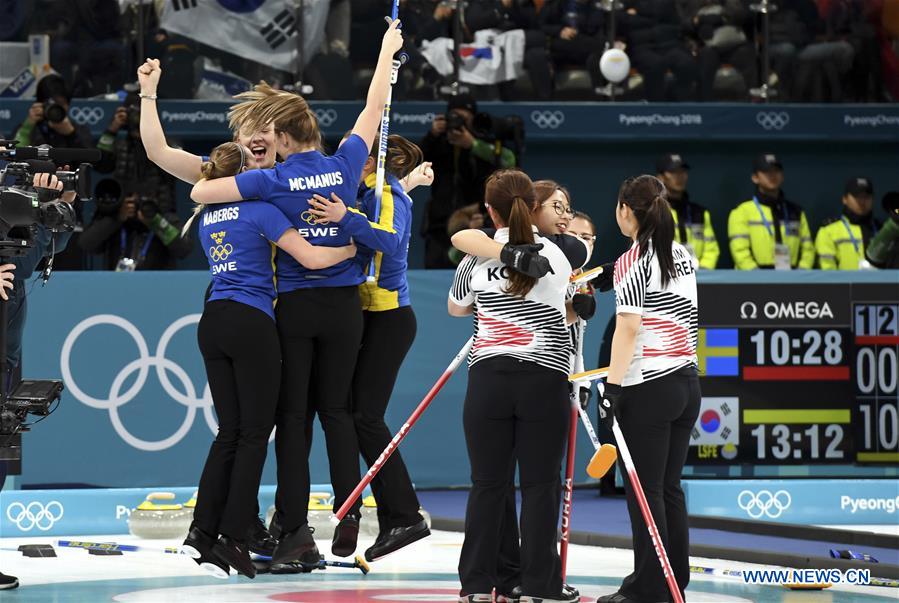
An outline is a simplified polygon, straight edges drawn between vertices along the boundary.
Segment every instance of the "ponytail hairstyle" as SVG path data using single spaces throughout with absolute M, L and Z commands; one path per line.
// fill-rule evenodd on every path
M 297 94 L 271 88 L 267 83 L 261 82 L 252 91 L 236 96 L 247 100 L 232 107 L 229 113 L 229 121 L 236 123 L 240 119 L 240 126 L 248 131 L 258 132 L 271 122 L 276 133 L 285 133 L 300 145 L 310 145 L 319 150 L 323 149 L 321 134 L 316 116 L 305 99 Z
M 514 169 L 501 169 L 490 175 L 485 186 L 485 204 L 493 209 L 509 229 L 509 244 L 516 245 L 534 243 L 534 234 L 530 214 L 537 206 L 534 184 L 524 172 Z M 537 282 L 537 279 L 510 268 L 507 293 L 514 296 L 523 297 L 527 295 Z
M 389 135 L 385 165 L 385 172 L 401 180 L 423 161 L 423 153 L 417 145 L 398 135 Z M 377 158 L 379 137 L 371 147 L 370 157 Z
M 219 145 L 212 150 L 208 160 L 201 165 L 201 175 L 208 180 L 231 176 L 235 176 L 243 171 L 247 162 L 247 155 L 242 144 L 235 142 L 227 142 Z M 206 205 L 202 204 L 195 204 L 193 212 L 182 229 L 181 236 L 185 237 L 195 218 L 205 209 Z
M 637 242 L 639 246 L 641 256 L 647 254 L 652 238 L 652 251 L 657 257 L 661 270 L 660 278 L 662 287 L 666 287 L 670 281 L 676 277 L 672 249 L 674 238 L 674 224 L 667 198 L 667 191 L 663 183 L 656 176 L 642 175 L 626 179 L 619 190 L 618 203 L 630 207 L 638 224 Z

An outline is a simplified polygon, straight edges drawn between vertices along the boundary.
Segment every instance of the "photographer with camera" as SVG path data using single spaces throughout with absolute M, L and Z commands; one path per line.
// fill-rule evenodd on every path
M 117 181 L 105 180 L 97 186 L 97 210 L 93 220 L 81 235 L 79 243 L 86 252 L 104 255 L 103 269 L 120 271 L 175 269 L 175 259 L 186 257 L 190 252 L 192 243 L 189 237 L 180 237 L 180 218 L 172 211 L 164 212 L 153 198 L 132 190 L 123 196 Z
M 74 124 L 68 116 L 71 98 L 67 85 L 60 75 L 51 74 L 42 78 L 38 83 L 36 93 L 36 101 L 31 107 L 25 120 L 17 130 L 14 137 L 20 146 L 37 146 L 46 144 L 54 147 L 77 148 L 92 148 L 92 138 L 86 125 Z
M 475 99 L 470 94 L 461 94 L 450 98 L 445 115 L 435 115 L 430 130 L 419 145 L 426 161 L 430 161 L 435 175 L 421 233 L 426 241 L 425 267 L 429 269 L 455 267 L 448 256 L 452 247 L 447 230 L 449 217 L 458 209 L 472 203 L 483 204 L 484 185 L 488 177 L 497 169 L 515 167 L 518 162 L 517 154 L 508 146 L 510 139 L 519 145 L 523 137 L 523 126 L 507 118 L 497 119 L 483 113 L 478 113 Z
M 86 227 L 79 240 L 80 247 L 87 252 L 104 255 L 103 269 L 121 271 L 174 269 L 176 260 L 188 256 L 193 245 L 190 237 L 180 237 L 181 222 L 175 210 L 175 179 L 149 160 L 142 141 L 140 130 L 141 100 L 138 94 L 131 92 L 117 110 L 97 146 L 102 153 L 102 159 L 97 168 L 98 172 L 113 173 L 113 178 L 101 181 L 96 189 L 97 209 L 91 224 Z

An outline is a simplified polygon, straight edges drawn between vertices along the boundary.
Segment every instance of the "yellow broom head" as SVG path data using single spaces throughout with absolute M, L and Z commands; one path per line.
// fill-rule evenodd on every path
M 603 477 L 615 463 L 617 459 L 617 450 L 615 446 L 611 444 L 603 444 L 595 453 L 592 458 L 587 467 L 587 474 L 594 479 L 599 479 Z

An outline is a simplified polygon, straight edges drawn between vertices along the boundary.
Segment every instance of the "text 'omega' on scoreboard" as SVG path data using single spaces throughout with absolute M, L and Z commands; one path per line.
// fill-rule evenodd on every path
M 699 283 L 700 328 L 697 349 L 703 396 L 702 408 L 691 438 L 690 464 L 752 464 L 899 463 L 899 285 L 849 282 L 774 285 Z

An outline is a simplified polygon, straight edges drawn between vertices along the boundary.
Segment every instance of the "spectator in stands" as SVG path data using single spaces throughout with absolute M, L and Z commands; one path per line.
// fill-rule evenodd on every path
M 828 38 L 845 41 L 853 47 L 854 60 L 852 67 L 842 80 L 849 87 L 844 91 L 851 99 L 859 102 L 876 101 L 881 98 L 883 87 L 881 72 L 881 60 L 877 32 L 870 21 L 878 15 L 872 3 L 861 0 L 817 0 L 819 11 L 824 22 Z
M 881 223 L 873 217 L 873 185 L 870 179 L 862 177 L 854 177 L 847 182 L 842 199 L 843 208 L 842 215 L 825 221 L 819 229 L 815 241 L 819 267 L 824 270 L 855 270 L 869 266 L 865 258 L 865 250 L 870 240 L 881 227 Z
M 553 76 L 550 63 L 547 40 L 547 36 L 542 27 L 542 13 L 547 7 L 547 2 L 541 2 L 537 0 L 499 0 L 503 11 L 504 29 L 522 29 L 525 34 L 525 54 L 523 64 L 531 82 L 535 98 L 539 100 L 550 100 L 553 90 Z
M 435 176 L 422 227 L 421 233 L 425 240 L 425 268 L 453 268 L 449 253 L 452 246 L 447 233 L 448 219 L 455 210 L 473 203 L 483 204 L 484 185 L 488 176 L 496 169 L 513 167 L 518 163 L 515 153 L 498 141 L 496 145 L 488 141 L 488 137 L 474 128 L 477 105 L 472 95 L 462 94 L 449 99 L 446 113 L 434 117 L 431 128 L 420 144 L 425 160 L 431 162 Z
M 815 251 L 806 215 L 800 206 L 787 200 L 781 188 L 784 180 L 783 164 L 775 154 L 763 154 L 754 159 L 752 181 L 757 186 L 753 197 L 737 206 L 729 215 L 728 232 L 731 253 L 736 269 L 742 270 L 765 269 L 810 269 L 814 267 Z
M 665 154 L 658 158 L 656 166 L 658 177 L 662 180 L 668 192 L 668 198 L 675 224 L 675 240 L 683 245 L 698 261 L 701 269 L 716 269 L 720 251 L 712 225 L 710 212 L 707 208 L 690 200 L 687 188 L 690 167 L 680 154 Z
M 599 61 L 606 42 L 606 23 L 605 14 L 595 2 L 584 0 L 549 0 L 542 2 L 531 0 L 499 0 L 504 13 L 504 24 L 506 28 L 524 29 L 525 33 L 525 51 L 524 66 L 531 80 L 537 99 L 544 100 L 551 98 L 554 84 L 553 72 L 562 66 L 573 66 L 589 69 L 594 88 L 606 83 L 599 70 Z
M 776 11 L 772 12 L 770 18 L 770 43 L 769 50 L 773 68 L 779 79 L 779 100 L 809 100 L 819 102 L 824 100 L 823 90 L 814 90 L 818 81 L 827 80 L 832 100 L 841 100 L 842 96 L 840 79 L 852 68 L 854 53 L 852 45 L 828 31 L 820 16 L 815 0 L 781 0 Z
M 670 0 L 624 0 L 625 12 L 620 16 L 621 28 L 627 42 L 627 51 L 633 65 L 643 77 L 646 98 L 650 101 L 666 101 L 666 73 L 670 71 L 673 76 L 672 96 L 675 101 L 687 101 L 695 98 L 695 88 L 699 78 L 699 68 L 695 58 L 690 52 L 684 40 L 683 31 L 674 2 Z
M 69 115 L 71 96 L 69 89 L 65 82 L 59 75 L 51 74 L 42 78 L 38 83 L 36 93 L 36 101 L 31 107 L 25 120 L 19 127 L 14 136 L 20 146 L 34 146 L 47 144 L 53 147 L 72 148 L 91 148 L 92 139 L 87 126 L 73 123 Z
M 713 100 L 713 89 L 716 73 L 722 64 L 730 64 L 741 73 L 748 88 L 757 85 L 757 60 L 755 48 L 748 41 L 744 29 L 748 16 L 747 6 L 740 0 L 680 0 L 679 9 L 685 31 L 690 32 L 698 44 L 697 57 L 700 72 L 699 87 L 699 101 Z

